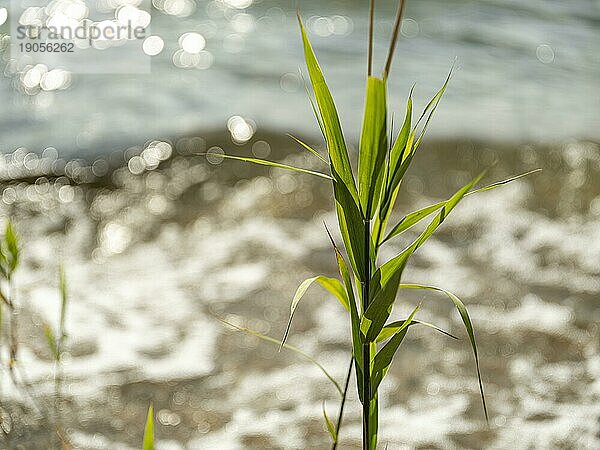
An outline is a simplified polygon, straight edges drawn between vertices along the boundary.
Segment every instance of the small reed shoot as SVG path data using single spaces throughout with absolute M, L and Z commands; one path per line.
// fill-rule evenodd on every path
M 408 96 L 404 118 L 399 132 L 395 133 L 388 117 L 387 84 L 400 27 L 404 3 L 400 0 L 386 62 L 381 76 L 373 76 L 372 71 L 374 0 L 370 4 L 369 52 L 364 114 L 356 164 L 358 171 L 354 172 L 334 100 L 300 17 L 298 16 L 306 64 L 314 98 L 309 92 L 309 98 L 327 147 L 327 158 L 323 158 L 314 148 L 296 138 L 296 142 L 319 158 L 324 167 L 323 171 L 314 171 L 273 162 L 240 156 L 223 155 L 227 158 L 287 169 L 313 175 L 331 182 L 339 229 L 343 243 L 344 253 L 329 234 L 339 271 L 339 279 L 320 276 L 311 277 L 300 284 L 291 302 L 290 317 L 280 346 L 285 347 L 295 312 L 301 299 L 312 284 L 317 283 L 328 291 L 337 299 L 349 316 L 349 333 L 352 343 L 352 358 L 362 410 L 363 450 L 376 450 L 378 438 L 379 388 L 410 328 L 417 324 L 429 327 L 452 338 L 457 338 L 434 325 L 417 320 L 418 305 L 404 321 L 389 321 L 399 291 L 416 289 L 441 294 L 452 302 L 465 328 L 473 354 L 484 416 L 487 421 L 488 415 L 479 365 L 479 357 L 473 325 L 466 306 L 457 295 L 442 288 L 420 283 L 404 282 L 403 273 L 413 255 L 433 235 L 459 203 L 469 196 L 496 188 L 537 171 L 532 171 L 479 188 L 475 187 L 486 174 L 481 173 L 459 189 L 446 200 L 406 214 L 397 223 L 389 224 L 404 177 L 417 153 L 432 118 L 452 77 L 452 68 L 442 86 L 415 120 L 413 113 L 412 88 Z M 386 261 L 380 261 L 379 252 L 382 246 L 411 228 L 422 223 L 426 224 L 420 234 L 402 251 Z M 324 410 L 325 421 L 336 449 L 339 434 Z
M 145 427 L 143 439 L 142 450 L 154 450 L 154 418 L 153 405 L 151 404 L 148 409 L 147 417 Z
M 14 275 L 20 263 L 20 253 L 18 236 L 13 226 L 11 221 L 8 221 L 5 230 L 4 235 L 0 241 L 0 276 L 2 281 L 5 286 L 5 290 L 0 289 L 0 327 L 3 327 L 3 308 L 6 307 L 9 315 L 7 322 L 8 332 L 8 344 L 9 352 L 8 367 L 12 377 L 14 377 L 14 371 L 17 360 L 18 352 L 18 314 L 15 297 L 14 288 Z
M 39 414 L 43 417 L 50 418 L 49 410 L 44 399 L 35 392 L 33 383 L 29 381 L 25 370 L 19 362 L 19 339 L 18 332 L 19 312 L 15 297 L 15 274 L 20 264 L 21 256 L 19 237 L 11 221 L 8 221 L 3 235 L 0 239 L 0 281 L 2 285 L 0 289 L 0 366 L 6 369 L 15 387 L 20 390 Z M 61 265 L 59 273 L 60 306 L 58 328 L 55 333 L 50 325 L 45 324 L 43 330 L 50 353 L 55 363 L 55 376 L 54 427 L 63 449 L 70 449 L 71 445 L 61 422 L 60 409 L 62 374 L 62 368 L 61 364 L 67 338 L 66 327 L 66 312 L 69 299 L 65 272 Z M 15 414 L 5 410 L 0 401 L 0 430 L 10 443 L 16 419 Z M 7 362 L 2 358 L 5 353 L 8 357 Z M 6 311 L 9 319 L 4 319 Z

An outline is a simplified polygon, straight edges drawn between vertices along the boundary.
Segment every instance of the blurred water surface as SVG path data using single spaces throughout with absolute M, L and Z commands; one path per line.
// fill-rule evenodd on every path
M 64 90 L 42 90 L 28 85 L 32 77 L 26 78 L 28 60 L 10 61 L 0 82 L 3 107 L 0 113 L 0 150 L 6 152 L 22 147 L 37 153 L 52 145 L 64 156 L 88 157 L 120 150 L 152 138 L 188 134 L 199 130 L 224 129 L 227 119 L 238 114 L 253 122 L 255 127 L 283 132 L 315 133 L 315 126 L 298 73 L 302 58 L 294 1 L 250 0 L 179 0 L 169 2 L 155 1 L 151 32 L 164 41 L 164 51 L 153 58 L 152 75 L 72 75 Z M 401 115 L 410 86 L 417 82 L 416 101 L 421 107 L 441 84 L 454 58 L 459 62 L 456 74 L 431 131 L 437 135 L 507 141 L 550 141 L 578 138 L 598 139 L 600 135 L 600 2 L 596 0 L 550 1 L 482 0 L 441 1 L 425 0 L 407 4 L 395 67 L 390 82 L 390 103 Z M 366 49 L 366 1 L 324 1 L 304 0 L 299 5 L 350 135 L 355 137 L 362 110 Z M 393 21 L 395 1 L 381 0 L 377 5 L 376 68 L 382 65 Z M 189 31 L 200 34 L 205 45 L 200 53 L 188 54 L 180 38 Z
M 329 446 L 321 409 L 324 398 L 330 417 L 336 416 L 337 394 L 321 372 L 305 360 L 220 325 L 216 316 L 278 338 L 285 327 L 291 297 L 299 282 L 318 273 L 335 276 L 335 262 L 322 223 L 336 224 L 329 183 L 309 176 L 197 155 L 209 149 L 265 158 L 322 171 L 320 163 L 283 134 L 294 130 L 323 151 L 297 69 L 302 60 L 293 2 L 237 0 L 210 1 L 177 0 L 170 3 L 192 8 L 186 17 L 155 12 L 152 32 L 164 40 L 166 49 L 154 59 L 152 76 L 65 75 L 65 89 L 47 90 L 33 84 L 29 68 L 9 61 L 0 80 L 3 107 L 0 111 L 0 216 L 13 218 L 22 238 L 23 263 L 15 279 L 20 326 L 20 361 L 36 396 L 50 413 L 37 412 L 28 396 L 1 377 L 2 407 L 15 413 L 12 444 L 33 448 L 58 448 L 53 407 L 55 369 L 43 335 L 44 323 L 57 327 L 59 303 L 56 272 L 60 260 L 65 264 L 71 290 L 60 419 L 73 446 L 84 449 L 139 449 L 147 405 L 154 401 L 159 449 L 303 449 Z M 395 216 L 447 197 L 486 167 L 489 182 L 541 166 L 543 173 L 465 200 L 408 265 L 405 281 L 438 285 L 458 293 L 470 308 L 477 333 L 490 414 L 490 427 L 483 420 L 472 356 L 459 319 L 446 300 L 434 295 L 400 295 L 394 314 L 398 320 L 422 300 L 419 317 L 461 336 L 456 342 L 424 330 L 412 330 L 382 387 L 381 442 L 391 449 L 600 449 L 600 308 L 600 163 L 598 113 L 600 68 L 599 1 L 409 1 L 392 82 L 391 102 L 400 112 L 411 84 L 417 81 L 417 104 L 421 106 L 440 84 L 456 55 L 459 67 L 427 137 L 403 183 Z M 300 4 L 351 137 L 361 117 L 366 25 L 364 1 L 304 2 Z M 338 379 L 344 379 L 349 353 L 346 317 L 340 306 L 316 287 L 309 290 L 295 318 L 289 342 L 315 356 Z M 340 449 L 360 448 L 359 404 L 352 384 Z M 395 4 L 381 1 L 378 8 L 377 65 L 382 62 Z M 418 232 L 412 230 L 382 248 L 383 259 L 402 249 Z M 192 59 L 181 51 L 201 48 L 200 34 L 206 45 Z M 193 31 L 192 41 L 179 38 Z

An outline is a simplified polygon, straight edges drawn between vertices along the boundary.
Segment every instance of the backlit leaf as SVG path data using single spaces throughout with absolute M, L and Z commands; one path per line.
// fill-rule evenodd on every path
M 148 410 L 147 417 L 144 434 L 143 443 L 143 450 L 154 450 L 154 424 L 153 409 L 153 405 L 151 404 Z

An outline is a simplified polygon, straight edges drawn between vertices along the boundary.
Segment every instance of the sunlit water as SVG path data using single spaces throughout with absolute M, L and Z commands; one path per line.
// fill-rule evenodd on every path
M 2 212 L 14 215 L 23 239 L 24 265 L 16 280 L 21 311 L 21 361 L 37 397 L 44 399 L 50 412 L 54 370 L 43 337 L 42 324 L 58 322 L 57 264 L 64 260 L 70 282 L 71 298 L 68 315 L 69 350 L 64 362 L 62 422 L 76 448 L 139 448 L 146 407 L 153 400 L 157 412 L 159 449 L 326 448 L 328 439 L 321 416 L 322 401 L 334 417 L 338 399 L 334 388 L 317 368 L 293 353 L 278 353 L 276 346 L 228 329 L 216 321 L 219 317 L 278 338 L 282 334 L 291 297 L 299 281 L 317 273 L 334 275 L 335 263 L 322 223 L 335 227 L 335 217 L 327 200 L 330 187 L 324 180 L 232 162 L 210 163 L 184 146 L 173 148 L 169 160 L 134 173 L 126 165 L 105 178 L 90 178 L 87 185 L 71 187 L 65 178 L 39 180 L 36 184 L 16 183 L 4 190 Z M 600 288 L 599 184 L 600 164 L 597 145 L 578 143 L 540 148 L 490 148 L 469 142 L 426 146 L 408 175 L 398 211 L 425 205 L 449 194 L 498 157 L 501 161 L 486 178 L 492 180 L 539 166 L 544 173 L 464 201 L 435 237 L 419 251 L 406 271 L 405 281 L 437 284 L 458 293 L 470 308 L 477 332 L 490 414 L 490 428 L 486 427 L 479 399 L 473 358 L 458 316 L 445 299 L 434 294 L 401 295 L 394 314 L 400 319 L 422 300 L 420 317 L 462 337 L 457 342 L 426 330 L 412 329 L 381 391 L 381 442 L 392 448 L 570 448 L 593 449 L 599 446 L 600 380 L 598 295 Z M 315 287 L 301 303 L 289 341 L 316 357 L 341 382 L 350 356 L 346 314 L 336 301 Z M 289 148 L 281 138 L 258 135 L 240 151 L 261 150 L 277 160 L 319 169 L 318 159 Z M 17 425 L 17 441 L 29 448 L 47 448 L 51 426 L 32 410 Z M 340 448 L 360 447 L 360 411 L 353 384 Z M 412 231 L 384 249 L 381 257 L 388 258 L 417 235 Z M 32 405 L 3 377 L 3 394 Z
M 67 317 L 68 353 L 64 359 L 62 423 L 75 448 L 139 449 L 147 405 L 155 402 L 159 449 L 324 448 L 329 444 L 321 413 L 323 399 L 331 417 L 336 417 L 337 392 L 320 371 L 305 360 L 220 325 L 218 317 L 279 338 L 287 318 L 290 298 L 301 280 L 318 273 L 335 275 L 335 263 L 322 221 L 336 228 L 328 183 L 310 177 L 202 157 L 196 153 L 231 151 L 324 170 L 283 135 L 292 130 L 316 142 L 317 133 L 297 69 L 302 60 L 292 2 L 249 1 L 197 2 L 182 1 L 153 16 L 153 34 L 161 37 L 144 47 L 149 54 L 164 48 L 154 59 L 152 76 L 81 75 L 7 65 L 0 86 L 4 106 L 0 111 L 1 214 L 13 216 L 23 240 L 23 266 L 15 279 L 20 315 L 20 361 L 34 395 L 42 400 L 41 413 L 2 373 L 2 399 L 16 414 L 14 442 L 29 448 L 51 448 L 55 423 L 52 406 L 54 368 L 43 335 L 43 324 L 58 325 L 57 266 L 64 260 L 72 295 Z M 405 280 L 434 284 L 453 290 L 468 303 L 476 327 L 490 414 L 490 428 L 485 425 L 478 395 L 473 358 L 459 319 L 446 300 L 433 294 L 401 296 L 395 314 L 400 319 L 422 300 L 421 317 L 461 336 L 458 343 L 426 330 L 413 329 L 382 388 L 380 440 L 390 448 L 593 449 L 600 447 L 599 295 L 600 291 L 600 160 L 597 142 L 600 66 L 599 3 L 581 0 L 574 2 L 409 2 L 391 88 L 391 102 L 400 113 L 411 83 L 417 81 L 417 105 L 423 105 L 442 81 L 456 55 L 459 68 L 431 129 L 431 138 L 407 176 L 398 210 L 412 209 L 446 197 L 482 169 L 498 162 L 486 178 L 491 181 L 541 166 L 543 173 L 465 201 L 408 266 Z M 366 26 L 363 2 L 311 3 L 300 4 L 351 137 L 361 116 Z M 346 315 L 337 302 L 314 287 L 301 303 L 289 341 L 316 357 L 341 382 L 349 359 Z M 359 407 L 353 384 L 340 448 L 360 448 Z M 393 2 L 381 2 L 376 49 L 380 65 L 392 21 Z M 417 233 L 411 231 L 382 250 L 384 259 L 401 249 Z M 551 144 L 503 145 L 494 142 L 543 140 Z
M 45 78 L 39 68 L 31 71 L 36 60 L 18 59 L 7 64 L 0 85 L 3 107 L 0 113 L 0 150 L 9 151 L 22 147 L 39 154 L 47 146 L 56 147 L 62 155 L 88 156 L 127 148 L 142 141 L 216 128 L 223 129 L 228 118 L 238 114 L 254 122 L 255 127 L 288 132 L 314 133 L 315 127 L 298 71 L 303 62 L 294 2 L 238 0 L 174 0 L 153 2 L 160 7 L 152 14 L 151 33 L 156 37 L 143 47 L 150 55 L 162 50 L 152 61 L 152 75 L 70 75 L 55 71 Z M 598 115 L 600 92 L 600 3 L 595 0 L 579 0 L 566 2 L 497 0 L 452 2 L 431 0 L 408 3 L 390 88 L 391 106 L 401 114 L 411 84 L 416 83 L 416 102 L 420 108 L 442 83 L 455 57 L 458 69 L 431 131 L 439 136 L 476 137 L 487 140 L 518 141 L 542 140 L 548 142 L 570 138 L 598 138 L 600 126 Z M 352 1 L 328 2 L 302 1 L 300 7 L 350 133 L 355 136 L 363 100 L 362 88 L 366 67 L 366 2 Z M 382 66 L 393 21 L 395 1 L 378 1 L 375 68 Z M 8 33 L 10 16 L 2 28 Z M 104 2 L 116 6 L 123 2 Z

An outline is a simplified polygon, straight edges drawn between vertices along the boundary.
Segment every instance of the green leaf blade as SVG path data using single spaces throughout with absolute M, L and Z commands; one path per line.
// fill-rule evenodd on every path
M 320 177 L 325 179 L 332 180 L 332 177 L 324 173 L 296 167 L 272 161 L 254 158 L 244 157 L 232 155 L 222 154 L 216 154 L 204 153 L 200 155 L 209 156 L 213 156 L 221 158 L 253 163 L 255 164 L 290 170 L 302 173 L 309 174 Z
M 145 450 L 154 450 L 154 424 L 153 405 L 151 404 L 148 409 L 147 417 L 146 422 L 143 440 L 143 444 L 142 449 Z
M 358 167 L 359 193 L 361 208 L 367 218 L 371 218 L 375 211 L 373 204 L 377 204 L 376 194 L 377 188 L 383 177 L 382 169 L 387 151 L 387 124 L 386 85 L 383 80 L 375 77 L 369 77 L 367 81 L 365 108 L 359 150 L 359 163 Z
M 384 327 L 375 340 L 375 343 L 379 343 L 388 339 L 401 330 L 404 325 L 405 320 L 393 322 L 386 325 Z M 458 337 L 448 332 L 437 326 L 430 323 L 414 319 L 413 318 L 407 326 L 422 325 L 432 329 L 453 339 L 458 340 Z
M 449 291 L 438 287 L 418 284 L 400 284 L 400 289 L 420 289 L 440 292 L 446 295 L 454 304 L 460 316 L 469 337 L 475 361 L 479 387 L 485 417 L 487 422 L 489 419 L 481 375 L 478 353 L 473 325 L 465 305 L 456 295 Z
M 289 350 L 301 356 L 306 359 L 318 368 L 333 384 L 340 395 L 343 396 L 343 392 L 340 386 L 330 373 L 326 370 L 324 366 L 318 362 L 315 358 L 298 348 L 286 343 L 281 348 Z M 241 326 L 229 322 L 220 318 L 216 318 L 222 323 L 236 330 L 244 333 L 248 335 L 256 337 L 266 342 L 281 346 L 281 341 L 270 336 L 265 335 Z
M 294 315 L 300 301 L 311 285 L 316 282 L 326 289 L 336 297 L 340 303 L 346 310 L 350 311 L 349 300 L 345 288 L 338 279 L 321 276 L 317 276 L 306 279 L 302 282 L 297 289 L 291 303 L 290 310 L 290 315 L 283 338 L 281 342 L 281 348 L 284 345 L 288 337 Z
M 301 31 L 306 63 L 321 119 L 332 166 L 339 176 L 341 181 L 345 184 L 352 197 L 357 199 L 357 192 L 344 137 L 335 103 L 328 87 L 321 69 L 299 14 L 298 19 Z
M 371 378 L 371 392 L 373 396 L 375 394 L 387 371 L 392 362 L 393 358 L 404 339 L 409 329 L 405 328 L 395 334 L 375 356 Z
M 333 424 L 329 418 L 326 411 L 325 402 L 323 402 L 322 406 L 322 410 L 325 422 L 329 433 L 331 437 L 334 444 L 336 443 L 338 438 L 337 435 L 335 428 Z
M 314 155 L 323 162 L 329 166 L 329 162 L 316 150 L 300 139 L 291 134 L 288 133 L 288 136 L 299 144 L 308 151 Z
M 399 254 L 381 266 L 374 274 L 371 281 L 372 288 L 370 293 L 371 301 L 363 317 L 368 320 L 365 334 L 368 341 L 373 341 L 379 335 L 391 313 L 402 274 L 410 257 L 437 229 L 444 221 L 447 216 L 464 197 L 469 190 L 482 178 L 485 172 L 484 172 L 457 191 L 444 205 L 439 212 L 415 241 Z

